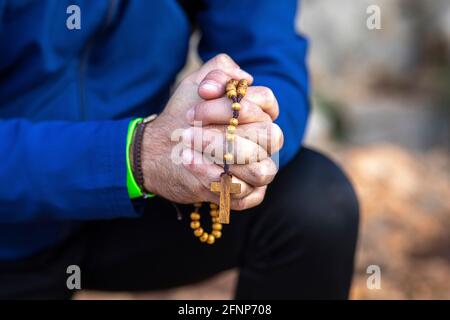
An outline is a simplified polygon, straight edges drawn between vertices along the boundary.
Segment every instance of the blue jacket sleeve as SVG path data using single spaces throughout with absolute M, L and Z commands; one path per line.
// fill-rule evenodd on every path
M 281 1 L 265 0 L 231 0 L 227 1 L 219 0 L 208 0 L 204 9 L 199 14 L 198 19 L 202 35 L 199 46 L 199 53 L 202 59 L 206 60 L 221 52 L 227 53 L 244 69 L 252 74 L 255 79 L 255 85 L 263 85 L 271 88 L 276 96 L 280 106 L 280 116 L 276 121 L 284 131 L 285 143 L 283 148 L 280 152 L 280 166 L 285 165 L 299 150 L 304 133 L 309 112 L 309 98 L 308 77 L 305 59 L 307 48 L 307 41 L 295 32 L 295 17 L 298 0 L 285 0 Z
M 73 122 L 51 121 L 39 123 L 13 119 L 14 120 L 0 120 L 0 223 L 15 223 L 49 218 L 82 220 L 91 219 L 101 219 L 136 215 L 128 195 L 126 184 L 126 138 L 129 120 L 86 122 Z

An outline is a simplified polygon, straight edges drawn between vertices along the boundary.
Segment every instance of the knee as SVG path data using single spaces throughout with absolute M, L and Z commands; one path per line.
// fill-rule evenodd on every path
M 326 237 L 337 240 L 341 240 L 351 234 L 356 235 L 359 223 L 359 206 L 356 194 L 352 184 L 342 169 L 337 164 L 327 157 L 317 152 L 311 151 L 314 155 L 317 170 L 315 180 L 317 189 L 312 191 L 318 195 L 318 204 L 315 211 L 316 218 L 314 222 Z M 321 218 L 321 222 L 316 220 Z
M 286 169 L 291 172 L 287 174 L 292 182 L 287 193 L 285 200 L 291 203 L 289 207 L 291 214 L 289 214 L 292 225 L 295 226 L 303 240 L 309 240 L 317 245 L 324 245 L 335 248 L 340 247 L 354 247 L 356 241 L 359 222 L 359 208 L 357 198 L 351 183 L 342 170 L 331 160 L 318 152 L 307 149 L 303 149 Z

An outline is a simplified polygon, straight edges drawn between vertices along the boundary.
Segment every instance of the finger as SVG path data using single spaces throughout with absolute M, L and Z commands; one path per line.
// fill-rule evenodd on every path
M 259 187 L 267 185 L 272 182 L 278 170 L 277 166 L 271 158 L 267 158 L 259 162 L 255 162 L 245 165 L 230 165 L 230 171 L 233 175 L 249 184 L 254 187 Z
M 192 124 L 196 121 L 201 121 L 202 125 L 217 124 L 222 124 L 224 125 L 228 124 L 232 115 L 231 103 L 229 99 L 225 97 L 221 97 L 221 98 L 210 100 L 200 102 L 189 111 L 186 116 L 189 123 Z M 239 114 L 238 120 L 240 124 L 250 123 L 255 122 L 270 121 L 272 120 L 269 114 L 264 111 L 261 106 L 249 100 L 245 99 L 241 101 L 241 110 Z
M 225 93 L 226 84 L 231 78 L 227 73 L 220 69 L 214 69 L 208 73 L 199 85 L 198 89 L 198 93 L 200 97 L 207 100 L 214 99 L 218 98 L 224 95 Z
M 209 60 L 198 70 L 193 74 L 194 78 L 194 82 L 199 85 L 208 73 L 216 69 L 220 69 L 226 73 L 232 78 L 237 79 L 246 79 L 251 84 L 253 81 L 253 77 L 249 74 L 240 68 L 236 62 L 232 58 L 226 54 L 222 54 L 217 55 Z
M 282 131 L 280 127 L 275 123 L 265 121 L 267 122 L 259 122 L 248 124 L 244 124 L 239 126 L 236 131 L 236 134 L 257 144 L 265 150 L 270 155 L 271 155 L 279 151 L 282 147 L 284 143 L 284 136 Z
M 281 129 L 277 124 L 270 121 L 263 122 L 257 122 L 246 124 L 239 125 L 236 130 L 235 135 L 242 138 L 249 140 L 257 144 L 266 151 L 267 155 L 271 155 L 279 151 L 282 147 L 284 143 L 284 137 L 283 133 Z M 209 126 L 202 127 L 206 130 L 212 130 L 218 134 L 224 132 L 224 125 L 209 125 Z M 217 139 L 221 139 L 220 135 Z
M 187 169 L 189 175 L 183 175 L 180 177 L 185 177 L 184 185 L 190 187 L 186 188 L 182 188 L 178 193 L 183 192 L 191 194 L 191 201 L 195 201 L 200 202 L 204 201 L 209 195 L 209 189 L 205 187 L 198 175 L 190 170 L 189 168 L 194 161 L 194 154 L 195 154 L 192 150 L 188 149 L 181 149 L 181 156 L 182 160 L 181 164 Z
M 225 141 L 223 130 L 202 128 L 203 127 L 190 127 L 183 132 L 183 142 L 185 146 L 202 153 L 214 160 L 215 164 L 223 164 L 224 149 Z M 232 150 L 234 158 L 230 163 L 239 164 L 243 164 L 260 161 L 268 157 L 267 151 L 254 142 L 234 134 L 233 146 Z
M 230 204 L 231 208 L 231 209 L 240 211 L 254 207 L 260 204 L 264 199 L 265 194 L 267 187 L 268 186 L 262 186 L 264 187 L 259 187 L 254 189 L 252 193 L 245 197 L 240 199 L 232 199 Z
M 200 83 L 198 87 L 198 95 L 203 99 L 207 100 L 216 99 L 222 97 L 225 93 L 226 85 L 229 80 L 233 78 L 233 76 L 226 72 L 220 69 L 215 69 L 210 71 Z M 250 76 L 245 78 L 251 79 Z
M 217 194 L 210 191 L 211 182 L 220 181 L 220 177 L 223 172 L 223 168 L 212 162 L 208 157 L 204 156 L 200 153 L 188 148 L 182 150 L 183 160 L 183 164 L 186 169 L 199 180 L 202 185 L 207 191 L 205 195 L 208 201 L 218 200 Z M 241 192 L 238 194 L 233 194 L 232 197 L 238 199 L 248 196 L 255 189 L 250 185 L 237 177 L 233 177 L 232 182 L 241 184 Z
M 276 98 L 273 92 L 270 88 L 262 86 L 254 86 L 248 88 L 247 93 L 243 99 L 243 101 L 247 101 L 252 103 L 258 106 L 274 120 L 278 117 L 279 113 L 279 106 Z

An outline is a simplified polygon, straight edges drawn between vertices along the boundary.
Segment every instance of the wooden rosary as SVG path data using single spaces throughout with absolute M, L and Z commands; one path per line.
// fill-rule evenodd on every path
M 248 82 L 244 79 L 239 80 L 230 79 L 226 86 L 226 95 L 232 102 L 232 116 L 227 127 L 226 138 L 226 151 L 223 158 L 224 162 L 224 170 L 220 178 L 220 182 L 212 182 L 211 187 L 211 191 L 220 193 L 220 204 L 210 203 L 210 213 L 212 220 L 212 230 L 210 234 L 202 229 L 200 221 L 201 216 L 199 211 L 203 203 L 194 203 L 194 212 L 190 214 L 191 221 L 190 226 L 194 230 L 194 234 L 202 243 L 212 244 L 222 236 L 222 224 L 229 224 L 230 220 L 230 194 L 239 194 L 241 191 L 241 185 L 237 183 L 232 183 L 232 175 L 229 171 L 229 165 L 234 161 L 233 150 L 233 144 L 235 140 L 235 134 L 238 123 L 239 112 L 241 108 L 240 102 L 247 92 L 248 86 Z

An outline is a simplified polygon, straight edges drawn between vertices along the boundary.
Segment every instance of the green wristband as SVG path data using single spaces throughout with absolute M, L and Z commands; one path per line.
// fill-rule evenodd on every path
M 133 174 L 131 166 L 130 155 L 130 149 L 135 130 L 137 125 L 143 121 L 143 118 L 138 118 L 130 121 L 128 129 L 126 145 L 126 154 L 127 176 L 127 188 L 130 199 L 135 199 L 141 197 L 150 198 L 156 196 L 153 194 L 145 194 L 145 196 L 136 181 Z

